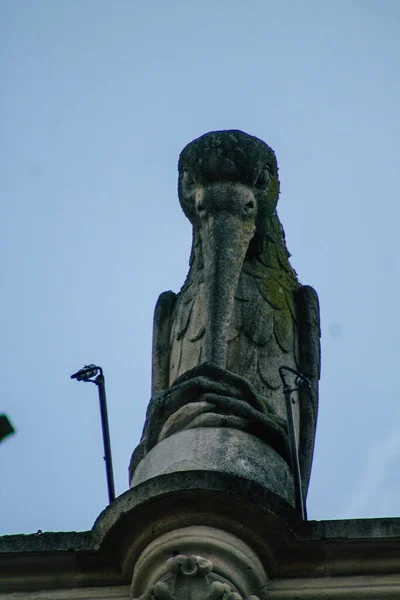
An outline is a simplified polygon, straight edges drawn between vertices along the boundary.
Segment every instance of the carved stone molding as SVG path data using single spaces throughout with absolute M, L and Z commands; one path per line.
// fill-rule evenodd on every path
M 143 551 L 134 568 L 131 592 L 134 600 L 258 600 L 265 597 L 267 577 L 259 559 L 250 547 L 237 537 L 216 528 L 201 526 L 194 526 L 172 531 L 157 538 Z
M 167 560 L 166 565 L 168 572 L 161 580 L 150 586 L 146 592 L 139 598 L 134 600 L 176 600 L 180 599 L 189 600 L 245 600 L 233 584 L 217 574 L 213 573 L 213 565 L 211 561 L 200 556 L 180 554 Z M 246 600 L 260 600 L 257 596 L 252 595 Z

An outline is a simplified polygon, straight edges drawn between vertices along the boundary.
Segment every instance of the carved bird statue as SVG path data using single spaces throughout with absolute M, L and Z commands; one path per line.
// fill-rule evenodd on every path
M 317 294 L 310 286 L 301 286 L 290 263 L 283 230 L 276 212 L 279 190 L 278 170 L 275 155 L 271 148 L 259 139 L 236 130 L 209 132 L 186 146 L 180 155 L 178 192 L 181 207 L 193 226 L 193 240 L 189 272 L 180 293 L 166 292 L 159 297 L 155 312 L 153 339 L 153 394 L 172 389 L 202 363 L 215 365 L 215 379 L 221 379 L 223 371 L 234 374 L 247 382 L 257 397 L 252 409 L 274 416 L 279 426 L 285 427 L 286 413 L 278 367 L 285 365 L 306 374 L 311 379 L 311 388 L 299 390 L 294 409 L 304 496 L 307 491 L 312 461 L 318 404 L 318 382 L 320 371 L 320 343 L 319 308 Z M 196 402 L 177 410 L 186 413 L 171 424 L 169 434 L 192 419 L 191 427 L 209 425 L 215 426 L 215 395 L 204 396 L 208 402 Z M 224 426 L 240 427 L 240 418 L 225 414 Z M 214 414 L 214 421 L 208 421 L 204 413 Z

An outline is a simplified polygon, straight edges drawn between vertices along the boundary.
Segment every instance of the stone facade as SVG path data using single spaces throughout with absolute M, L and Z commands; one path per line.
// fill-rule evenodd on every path
M 338 521 L 303 521 L 291 505 L 259 484 L 236 476 L 199 470 L 166 474 L 148 480 L 120 496 L 101 514 L 90 532 L 75 533 L 69 532 L 0 537 L 0 599 L 5 600 L 64 600 L 154 598 L 222 598 L 226 600 L 250 599 L 253 595 L 262 600 L 294 599 L 353 598 L 380 600 L 400 598 L 400 518 Z

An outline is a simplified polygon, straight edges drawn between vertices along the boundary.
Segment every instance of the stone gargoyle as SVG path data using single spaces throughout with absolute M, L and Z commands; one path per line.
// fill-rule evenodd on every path
M 189 273 L 179 294 L 169 291 L 160 295 L 155 310 L 153 336 L 152 393 L 141 443 L 132 457 L 131 474 L 140 459 L 160 441 L 183 429 L 199 427 L 228 427 L 240 429 L 259 437 L 289 462 L 286 411 L 278 367 L 286 365 L 307 375 L 312 383 L 309 388 L 299 390 L 294 411 L 299 443 L 299 458 L 304 498 L 307 493 L 313 454 L 318 402 L 318 383 L 320 371 L 320 338 L 318 294 L 310 287 L 301 285 L 290 263 L 283 230 L 276 212 L 279 190 L 278 170 L 274 151 L 261 140 L 237 130 L 209 132 L 185 147 L 180 156 L 178 193 L 181 207 L 193 226 L 193 239 Z

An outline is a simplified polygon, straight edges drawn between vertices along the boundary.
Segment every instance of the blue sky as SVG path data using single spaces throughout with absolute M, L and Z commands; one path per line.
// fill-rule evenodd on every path
M 141 1 L 129 0 L 1 0 L 0 9 L 1 142 L 0 147 L 0 254 L 2 278 L 0 355 L 1 411 L 7 412 L 19 432 L 1 445 L 1 533 L 89 529 L 107 501 L 97 389 L 71 381 L 68 376 L 86 363 L 100 363 L 105 370 L 117 494 L 127 489 L 129 456 L 139 440 L 149 397 L 152 315 L 159 292 L 180 289 L 187 272 L 192 229 L 179 208 L 176 191 L 176 158 L 186 143 L 212 129 L 238 128 L 263 139 L 277 151 L 281 182 L 279 209 L 293 263 L 302 282 L 315 286 L 321 303 L 323 361 L 316 449 L 308 505 L 310 519 L 398 516 L 400 491 L 400 403 L 398 399 L 400 259 L 399 241 L 400 105 L 400 3 L 389 0 L 301 0 Z

